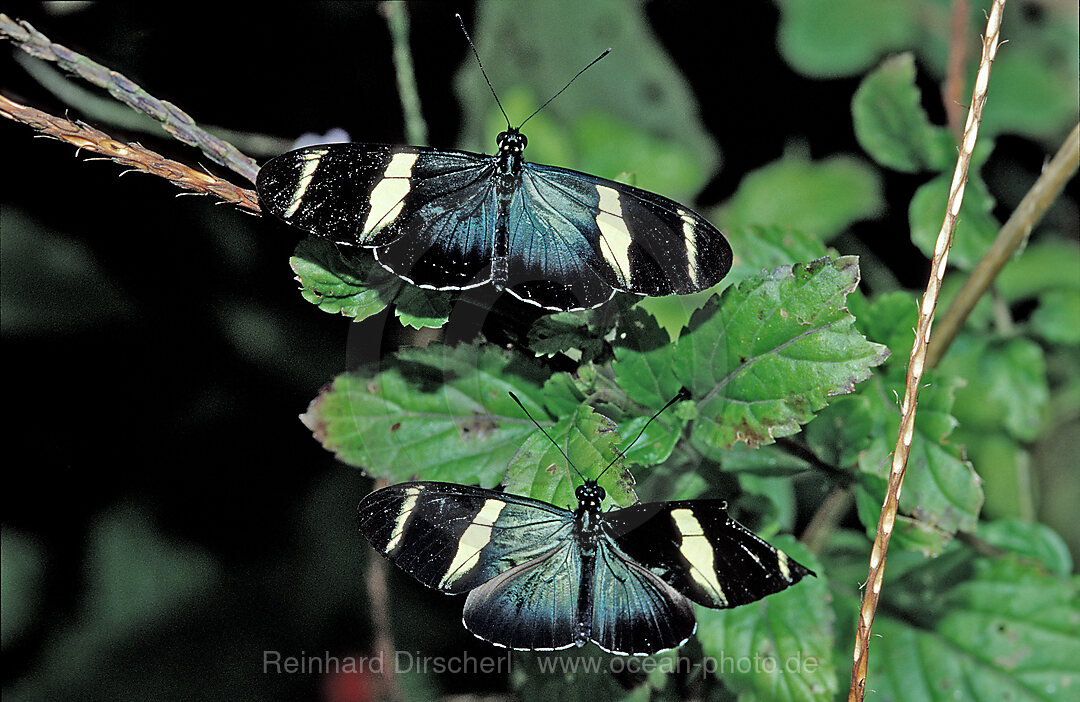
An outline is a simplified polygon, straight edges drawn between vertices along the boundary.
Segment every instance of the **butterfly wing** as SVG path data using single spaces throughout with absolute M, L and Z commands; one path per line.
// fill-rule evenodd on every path
M 657 576 L 632 562 L 605 541 L 599 542 L 593 559 L 583 559 L 579 545 L 570 538 L 553 550 L 504 572 L 468 593 L 462 622 L 475 636 L 501 646 L 523 650 L 556 650 L 593 641 L 610 654 L 649 655 L 680 646 L 692 635 L 697 625 L 691 602 Z
M 522 650 L 556 650 L 585 643 L 589 637 L 578 628 L 578 609 L 582 580 L 582 562 L 580 550 L 573 538 L 567 540 L 544 554 L 502 573 L 468 593 L 463 614 L 463 623 L 475 636 L 500 646 Z
M 415 482 L 395 485 L 375 491 L 364 497 L 358 507 L 358 527 L 375 549 L 422 583 L 450 594 L 458 594 L 470 591 L 506 571 L 541 557 L 569 538 L 573 523 L 573 513 L 540 501 L 470 486 L 433 482 Z
M 522 180 L 520 210 L 512 214 L 509 246 L 511 292 L 522 299 L 546 307 L 552 284 L 568 287 L 579 297 L 581 307 L 595 306 L 611 295 L 607 288 L 654 296 L 697 292 L 715 284 L 726 275 L 732 263 L 732 252 L 726 239 L 713 225 L 693 211 L 665 197 L 627 185 L 562 168 L 526 163 Z
M 532 176 L 533 164 L 526 164 L 521 186 L 510 200 L 507 221 L 508 254 L 507 289 L 517 298 L 540 307 L 557 310 L 586 309 L 598 306 L 611 298 L 615 291 L 614 280 L 590 239 L 595 232 L 593 219 L 575 198 L 568 197 L 564 189 L 555 187 L 545 178 Z
M 590 638 L 607 652 L 620 654 L 649 655 L 677 647 L 686 642 L 696 629 L 696 619 L 691 602 L 674 588 L 656 575 L 630 560 L 616 547 L 604 539 L 600 540 L 595 564 L 592 618 Z
M 724 500 L 694 500 L 688 501 L 640 504 L 603 513 L 603 530 L 627 556 L 657 575 L 676 590 L 695 602 L 711 608 L 729 608 L 752 602 L 789 587 L 812 572 L 729 517 Z
M 442 289 L 465 289 L 490 281 L 492 233 L 496 205 L 492 190 L 493 158 L 473 153 L 414 147 L 356 143 L 313 146 L 285 153 L 261 167 L 256 184 L 263 207 L 286 223 L 336 243 L 376 248 L 378 261 L 397 275 L 417 285 Z

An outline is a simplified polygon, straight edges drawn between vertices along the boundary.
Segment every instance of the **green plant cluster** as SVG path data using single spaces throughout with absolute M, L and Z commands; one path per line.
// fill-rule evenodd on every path
M 864 75 L 851 100 L 852 126 L 865 153 L 810 160 L 796 151 L 746 176 L 735 195 L 713 213 L 733 242 L 737 264 L 721 286 L 688 299 L 619 299 L 597 310 L 543 317 L 510 349 L 477 343 L 402 350 L 378 367 L 341 375 L 315 399 L 304 418 L 326 448 L 370 475 L 396 481 L 417 478 L 476 483 L 571 506 L 574 473 L 507 396 L 513 390 L 588 478 L 623 451 L 621 470 L 606 472 L 604 486 L 616 504 L 632 502 L 635 487 L 650 499 L 686 499 L 720 487 L 761 533 L 792 529 L 797 511 L 824 497 L 823 483 L 853 496 L 860 530 L 835 523 L 814 554 L 782 537 L 780 543 L 817 571 L 820 577 L 755 605 L 724 612 L 699 610 L 699 656 L 766 651 L 779 658 L 800 652 L 821 662 L 812 672 L 733 672 L 722 683 L 740 699 L 829 699 L 846 688 L 855 612 L 888 476 L 920 292 L 885 285 L 870 297 L 859 290 L 859 260 L 826 247 L 858 220 L 874 220 L 885 212 L 881 181 L 888 169 L 923 177 L 908 206 L 912 242 L 929 257 L 940 225 L 956 155 L 956 135 L 929 120 L 917 78 L 918 65 L 941 74 L 947 36 L 931 18 L 947 16 L 948 3 L 922 2 L 923 15 L 906 5 L 783 1 L 779 46 L 794 68 L 814 76 Z M 1034 520 L 1032 447 L 1075 418 L 1078 374 L 1075 358 L 1080 322 L 1080 247 L 1041 231 L 994 288 L 997 313 L 980 307 L 939 368 L 929 371 L 920 395 L 915 433 L 871 653 L 870 684 L 882 699 L 1050 699 L 1080 682 L 1080 610 L 1070 554 L 1058 535 Z M 1001 227 L 980 169 L 993 154 L 995 135 L 1059 136 L 1075 117 L 1075 61 L 1051 60 L 1050 45 L 1075 58 L 1075 27 L 1030 21 L 1013 11 L 1005 19 L 1013 44 L 1000 57 L 950 260 L 955 272 L 971 270 Z M 378 272 L 372 279 L 327 245 L 305 241 L 292 261 L 306 298 L 327 310 L 363 319 L 390 305 L 405 326 L 442 326 L 451 311 L 450 295 L 408 289 Z M 555 161 L 618 178 L 618 168 L 582 149 L 557 150 L 596 129 L 596 115 L 539 115 L 530 125 Z M 630 122 L 604 126 L 607 150 L 648 173 L 672 172 L 655 160 L 689 150 L 676 138 L 651 137 Z M 677 684 L 654 674 L 638 681 L 626 699 L 664 699 L 677 694 Z M 491 7 L 477 35 L 496 36 L 521 19 Z M 668 181 L 646 186 L 678 192 L 703 171 L 691 158 Z M 624 445 L 683 386 L 691 396 L 654 422 L 636 444 Z M 1035 309 L 1025 320 L 1002 324 L 1000 316 L 1024 304 Z M 525 111 L 534 98 L 510 92 L 509 110 Z M 516 682 L 526 698 L 537 680 L 526 668 Z

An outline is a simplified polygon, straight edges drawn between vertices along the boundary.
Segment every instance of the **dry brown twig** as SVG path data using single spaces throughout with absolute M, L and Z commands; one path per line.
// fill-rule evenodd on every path
M 972 100 L 948 197 L 945 217 L 936 242 L 930 275 L 920 307 L 915 339 L 909 361 L 898 439 L 894 449 L 887 490 L 870 558 L 867 582 L 864 591 L 857 624 L 849 698 L 849 702 L 862 702 L 865 693 L 870 635 L 883 580 L 886 553 L 895 523 L 902 486 L 913 435 L 918 392 L 925 368 L 927 348 L 953 234 L 962 201 L 972 154 L 976 141 L 987 94 L 991 67 L 999 45 L 1000 26 L 1005 0 L 994 0 L 983 39 L 982 55 L 973 90 Z
M 218 164 L 226 167 L 253 183 L 258 171 L 257 163 L 228 142 L 209 133 L 184 111 L 170 102 L 158 99 L 121 73 L 112 70 L 81 54 L 54 42 L 26 21 L 17 21 L 0 12 L 0 37 L 9 41 L 27 54 L 43 61 L 55 62 L 66 72 L 108 92 L 112 97 L 135 110 L 156 120 L 166 132 L 183 143 L 200 149 L 205 156 Z
M 254 191 L 242 188 L 206 172 L 193 169 L 186 165 L 166 158 L 137 144 L 126 143 L 115 140 L 103 132 L 83 123 L 75 122 L 20 104 L 0 95 L 0 116 L 26 124 L 46 136 L 69 143 L 80 149 L 98 153 L 116 162 L 142 172 L 149 173 L 166 179 L 183 189 L 202 194 L 211 195 L 253 213 L 260 213 L 257 195 Z

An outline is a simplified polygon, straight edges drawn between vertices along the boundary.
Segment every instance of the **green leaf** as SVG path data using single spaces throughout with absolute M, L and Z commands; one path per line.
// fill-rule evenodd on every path
M 701 291 L 684 295 L 672 295 L 661 297 L 647 297 L 637 302 L 636 307 L 649 313 L 668 335 L 670 341 L 675 341 L 695 311 L 699 309 L 714 295 L 728 286 L 729 282 L 726 278 L 711 288 Z
M 737 444 L 728 449 L 705 447 L 704 455 L 720 464 L 725 472 L 735 472 L 768 476 L 788 476 L 804 473 L 812 467 L 804 460 L 776 446 L 761 446 L 752 448 L 744 444 Z
M 666 461 L 673 451 L 682 434 L 682 425 L 669 426 L 670 418 L 661 417 L 649 423 L 650 417 L 642 416 L 625 423 L 620 429 L 627 442 L 641 435 L 632 446 L 624 450 L 623 454 L 627 462 L 643 466 L 652 466 Z M 675 410 L 670 408 L 671 417 L 676 417 Z
M 662 331 L 654 318 L 639 306 L 627 311 L 620 319 L 616 334 L 614 352 L 615 360 L 610 364 L 618 385 L 632 400 L 644 406 L 658 410 L 681 390 L 682 384 L 676 377 L 673 366 L 674 350 L 666 332 Z
M 1006 430 L 1010 436 L 1029 442 L 1040 435 L 1049 400 L 1049 391 L 1043 349 L 1033 341 L 1019 337 L 1003 341 L 962 333 L 956 339 L 939 367 L 942 371 L 971 379 L 965 387 L 957 391 L 954 413 L 969 430 L 977 427 L 991 431 Z
M 725 232 L 735 254 L 735 262 L 727 278 L 737 281 L 783 265 L 788 265 L 794 262 L 815 260 L 828 254 L 826 248 L 816 236 L 812 236 L 799 229 L 793 229 L 776 226 L 755 226 L 737 227 Z
M 876 618 L 869 660 L 868 681 L 881 699 L 948 701 L 960 698 L 972 700 L 1057 701 L 1065 691 L 1080 689 L 1080 638 L 1076 634 L 1080 621 L 1080 606 L 1075 579 L 1044 574 L 1039 568 L 1008 558 L 977 561 L 975 578 L 952 589 L 942 617 L 931 630 L 920 629 L 886 616 Z
M 997 547 L 1008 550 L 1027 560 L 1037 563 L 1052 574 L 1068 578 L 1073 571 L 1073 560 L 1068 547 L 1061 537 L 1046 525 L 1021 519 L 1002 519 L 983 522 L 979 526 L 978 537 Z
M 995 287 L 1006 301 L 1015 302 L 1034 298 L 1045 292 L 1056 289 L 1080 290 L 1080 276 L 1076 275 L 1080 267 L 1080 246 L 1075 240 L 1067 240 L 1057 237 L 1045 237 L 1028 245 L 1021 255 L 1015 257 L 1005 265 L 995 282 Z
M 751 604 L 727 610 L 697 608 L 698 624 L 697 634 L 709 667 L 742 701 L 831 700 L 838 691 L 838 676 L 833 654 L 833 613 L 829 603 L 830 595 L 822 567 L 806 549 L 789 537 L 781 535 L 773 544 L 820 574 L 817 578 L 810 576 L 788 589 Z
M 915 66 L 913 54 L 905 53 L 887 59 L 876 69 L 863 79 L 853 98 L 852 109 L 856 136 L 861 146 L 879 163 L 892 169 L 912 173 L 930 169 L 945 170 L 955 158 L 955 143 L 946 129 L 933 126 L 921 104 L 921 94 L 915 83 Z
M 982 512 L 985 520 L 1008 517 L 1034 519 L 1036 515 L 1034 477 L 1030 452 L 1016 440 L 1003 431 L 988 431 L 984 428 L 973 427 L 969 429 L 962 424 L 951 438 L 954 443 L 965 446 L 968 460 L 974 465 L 982 481 L 985 500 Z
M 598 174 L 624 182 L 629 181 L 621 176 L 628 171 L 633 176 L 631 185 L 684 201 L 695 196 L 710 175 L 705 169 L 703 160 L 686 145 L 674 139 L 659 139 L 651 132 L 634 126 L 620 118 L 597 112 L 587 112 L 573 122 L 573 129 L 577 155 L 581 162 L 588 165 L 588 172 Z
M 0 600 L 0 640 L 5 648 L 9 647 L 30 627 L 39 614 L 43 591 L 42 582 L 45 569 L 45 554 L 36 539 L 17 530 L 5 526 L 0 534 L 0 588 L 3 594 Z
M 885 345 L 890 350 L 891 356 L 885 365 L 886 369 L 901 377 L 905 375 L 915 336 L 914 331 L 918 318 L 918 295 L 909 291 L 896 291 L 878 296 L 872 303 L 859 293 L 848 297 L 848 306 L 851 312 L 856 318 L 856 326 L 868 339 Z
M 895 518 L 894 529 L 890 544 L 890 554 L 905 551 L 917 552 L 926 557 L 934 557 L 943 553 L 952 540 L 953 534 L 937 527 L 934 524 L 899 513 Z M 865 528 L 867 539 L 874 540 L 887 489 L 887 481 L 884 477 L 863 472 L 858 474 L 858 482 L 856 486 L 856 503 L 857 513 Z
M 345 258 L 333 243 L 322 239 L 308 238 L 299 242 L 289 263 L 301 284 L 301 293 L 304 299 L 326 312 L 351 317 L 358 321 L 368 318 L 384 310 L 404 286 L 404 282 L 378 265 L 370 254 L 360 254 L 355 258 Z
M 1040 295 L 1038 307 L 1032 315 L 1031 322 L 1033 331 L 1047 342 L 1070 346 L 1080 345 L 1080 289 L 1058 289 L 1048 291 Z
M 853 222 L 878 216 L 884 207 L 880 177 L 877 171 L 861 160 L 844 156 L 836 156 L 814 162 L 799 156 L 788 155 L 753 172 L 744 177 L 735 195 L 720 210 L 718 217 L 724 229 L 762 225 L 772 225 L 799 230 L 826 240 L 845 230 Z
M 793 68 L 811 77 L 832 78 L 855 74 L 870 66 L 878 57 L 890 51 L 908 46 L 922 28 L 919 23 L 919 14 L 913 11 L 909 3 L 889 2 L 867 2 L 863 0 L 782 0 L 778 41 L 780 52 Z
M 771 443 L 775 438 L 796 433 L 832 396 L 849 392 L 888 356 L 886 348 L 869 342 L 856 331 L 844 304 L 845 298 L 858 284 L 857 260 L 849 257 L 781 267 L 767 274 L 746 281 L 697 313 L 675 347 L 674 373 L 697 401 L 700 416 L 693 426 L 693 438 L 696 444 L 726 449 L 740 440 L 752 445 Z
M 1076 121 L 1077 106 L 1080 95 L 1078 69 L 1078 36 L 1076 7 L 1064 4 L 1059 7 L 1047 6 L 1042 19 L 1026 19 L 1023 12 L 1007 13 L 1002 25 L 1009 27 L 1010 50 L 999 53 L 990 76 L 989 96 L 981 129 L 990 135 L 1008 132 L 1058 141 Z M 973 65 L 967 91 L 969 95 L 974 74 Z
M 963 460 L 961 449 L 947 440 L 957 421 L 951 414 L 958 380 L 942 373 L 927 373 L 926 382 L 920 393 L 913 435 L 899 508 L 902 516 L 911 520 L 897 528 L 907 530 L 909 538 L 902 546 L 922 548 L 928 555 L 936 555 L 948 537 L 958 531 L 974 531 L 983 499 L 980 481 L 969 462 Z M 861 392 L 874 400 L 869 407 L 874 428 L 871 442 L 859 455 L 859 470 L 874 476 L 879 480 L 859 483 L 867 490 L 867 497 L 877 505 L 859 512 L 870 534 L 876 528 L 886 481 L 891 468 L 891 457 L 898 436 L 900 417 L 899 398 L 903 390 L 903 381 L 874 377 Z
M 592 392 L 589 384 L 568 372 L 560 372 L 552 375 L 544 384 L 543 396 L 546 407 L 552 416 L 565 416 L 573 412 L 585 399 Z
M 571 0 L 552 0 L 544 3 L 480 3 L 472 33 L 490 79 L 498 88 L 511 121 L 519 124 L 605 47 L 634 47 L 628 51 L 619 50 L 576 80 L 574 85 L 529 122 L 530 161 L 573 168 L 611 178 L 640 169 L 636 184 L 682 202 L 691 199 L 718 165 L 717 144 L 700 122 L 697 104 L 690 85 L 649 26 L 642 1 L 596 0 L 585 4 Z M 454 82 L 465 115 L 491 114 L 491 120 L 468 120 L 464 143 L 470 149 L 493 149 L 493 137 L 506 125 L 471 55 L 467 55 Z M 506 97 L 522 82 L 529 86 L 530 99 L 513 101 Z M 548 123 L 558 125 L 557 145 L 544 136 Z M 598 115 L 614 115 L 618 122 Z
M 206 553 L 192 547 L 172 542 L 159 533 L 147 517 L 134 507 L 117 508 L 102 516 L 90 534 L 90 551 L 87 563 L 87 578 L 89 594 L 89 611 L 83 616 L 108 632 L 109 637 L 117 638 L 137 631 L 148 622 L 170 613 L 177 614 L 211 587 L 218 577 L 216 564 Z
M 508 467 L 504 488 L 511 493 L 526 496 L 571 509 L 576 505 L 575 487 L 582 482 L 555 444 L 563 450 L 586 479 L 595 479 L 610 464 L 615 463 L 603 475 L 599 482 L 612 502 L 620 506 L 626 506 L 638 501 L 632 489 L 633 479 L 616 459 L 615 447 L 620 441 L 619 433 L 611 420 L 595 412 L 587 405 L 580 405 L 575 412 L 547 430 L 548 436 L 537 430 L 526 439 Z
M 963 270 L 971 270 L 986 252 L 998 233 L 1000 225 L 991 213 L 995 201 L 976 173 L 972 172 L 967 182 L 958 220 L 956 224 L 949 256 L 949 263 Z M 909 221 L 912 241 L 928 259 L 933 257 L 935 244 L 945 216 L 949 188 L 952 180 L 952 173 L 943 173 L 918 188 L 909 205 Z
M 3 262 L 3 274 L 0 278 L 0 327 L 5 337 L 28 334 L 70 333 L 128 321 L 136 315 L 136 305 L 84 241 L 58 235 L 52 228 L 30 216 L 17 207 L 5 201 L 0 208 L 0 258 Z
M 398 353 L 397 364 L 372 376 L 363 372 L 340 374 L 311 404 L 302 419 L 319 441 L 345 463 L 360 467 L 370 475 L 400 482 L 416 478 L 472 484 L 490 488 L 500 483 L 508 463 L 535 427 L 507 393 L 515 392 L 538 422 L 551 424 L 541 394 L 542 371 L 518 357 L 491 347 L 430 347 Z
M 545 315 L 535 322 L 528 332 L 528 347 L 537 355 L 551 356 L 561 353 L 580 363 L 589 363 L 605 352 L 605 343 L 603 337 L 608 333 L 608 315 L 597 315 L 595 309 L 583 312 L 563 312 Z
M 876 433 L 883 429 L 879 409 L 872 398 L 863 391 L 851 395 L 835 398 L 821 411 L 816 419 L 804 428 L 804 439 L 817 457 L 831 465 L 844 468 L 856 466 L 861 453 L 868 448 Z
M 447 322 L 452 309 L 450 293 L 426 289 L 410 285 L 406 285 L 395 299 L 395 313 L 403 325 L 416 329 L 441 327 Z

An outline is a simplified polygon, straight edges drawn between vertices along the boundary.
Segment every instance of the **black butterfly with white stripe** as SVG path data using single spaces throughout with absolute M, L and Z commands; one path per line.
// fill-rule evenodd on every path
M 475 636 L 502 647 L 524 650 L 557 650 L 593 642 L 607 652 L 645 656 L 683 645 L 697 629 L 693 603 L 719 609 L 743 605 L 788 588 L 812 572 L 729 517 L 725 500 L 698 500 L 637 504 L 621 509 L 601 510 L 606 491 L 591 479 L 576 488 L 577 508 L 572 511 L 535 499 L 464 485 L 436 482 L 404 483 L 377 490 L 364 497 L 358 507 L 359 528 L 373 547 L 420 582 L 448 594 L 467 594 L 462 622 Z
M 605 512 L 600 509 L 606 492 L 593 480 L 576 488 L 578 506 L 574 512 L 534 499 L 463 485 L 435 482 L 404 483 L 374 491 L 362 500 L 358 509 L 359 528 L 372 546 L 423 584 L 449 594 L 466 594 L 462 623 L 476 636 L 499 646 L 523 650 L 557 650 L 593 642 L 611 654 L 647 655 L 682 646 L 697 629 L 692 602 L 718 610 L 750 603 L 791 586 L 812 572 L 732 519 L 723 500 L 698 500 L 640 504 Z
M 495 155 L 422 147 L 359 143 L 313 146 L 289 152 L 267 162 L 259 172 L 256 184 L 262 208 L 290 225 L 339 244 L 371 248 L 380 265 L 414 285 L 439 290 L 462 290 L 489 284 L 528 303 L 555 311 L 598 307 L 620 291 L 652 296 L 694 293 L 718 283 L 730 269 L 733 254 L 723 234 L 699 214 L 661 195 L 581 172 L 523 161 L 527 138 L 508 122 L 508 129 L 498 135 Z

